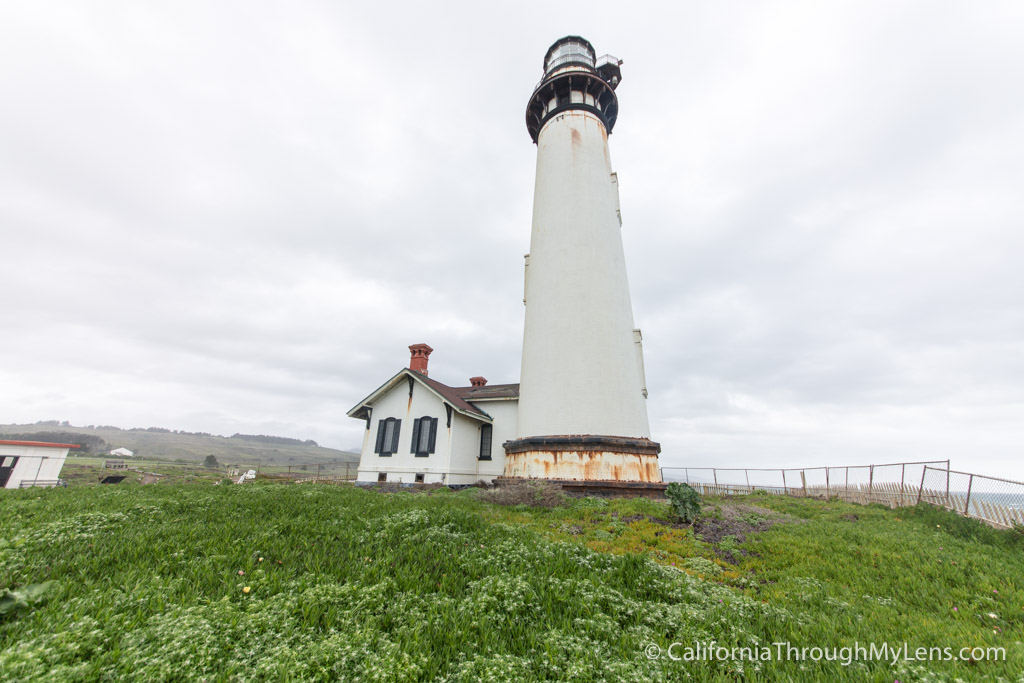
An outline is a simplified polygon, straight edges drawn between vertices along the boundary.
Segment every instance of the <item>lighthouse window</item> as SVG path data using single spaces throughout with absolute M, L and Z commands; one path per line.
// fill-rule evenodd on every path
M 492 425 L 488 424 L 481 425 L 480 453 L 479 458 L 481 460 L 491 460 L 492 440 Z
M 379 421 L 378 426 L 378 430 L 375 448 L 375 452 L 384 457 L 390 456 L 397 451 L 400 429 L 401 420 L 396 418 L 387 418 Z
M 567 42 L 557 47 L 551 54 L 548 60 L 546 69 L 548 70 L 566 63 L 579 63 L 581 62 L 590 66 L 594 66 L 594 58 L 590 50 L 582 44 L 575 42 Z
M 418 457 L 425 457 L 435 451 L 437 424 L 438 418 L 424 416 L 414 421 L 411 451 Z

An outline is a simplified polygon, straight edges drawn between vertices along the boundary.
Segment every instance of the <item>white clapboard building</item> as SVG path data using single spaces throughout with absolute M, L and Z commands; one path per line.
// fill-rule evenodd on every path
M 358 473 L 358 483 L 439 483 L 458 486 L 490 481 L 504 473 L 505 453 L 501 443 L 515 437 L 519 388 L 518 384 L 488 385 L 484 377 L 471 377 L 469 386 L 450 386 L 428 376 L 428 361 L 432 348 L 425 344 L 409 346 L 412 355 L 409 367 L 401 370 L 349 411 L 348 416 L 366 421 Z
M 79 448 L 79 445 L 28 441 L 0 440 L 0 488 L 14 489 L 35 486 L 56 486 L 59 482 L 59 476 L 70 448 Z

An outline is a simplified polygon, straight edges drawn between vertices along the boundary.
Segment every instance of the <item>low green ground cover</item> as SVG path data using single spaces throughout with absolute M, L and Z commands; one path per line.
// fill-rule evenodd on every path
M 0 676 L 5 680 L 545 680 L 1023 680 L 1024 538 L 928 509 L 897 510 L 770 497 L 705 502 L 702 519 L 692 528 L 673 526 L 666 503 L 585 499 L 549 509 L 491 504 L 476 492 L 380 493 L 342 486 L 256 484 L 241 486 L 182 485 L 101 487 L 8 491 L 0 498 L 0 588 L 26 596 L 19 608 L 0 613 Z M 854 641 L 918 645 L 1006 647 L 1006 662 L 762 661 L 672 661 L 667 652 L 673 641 L 680 657 L 696 642 L 751 648 L 784 641 L 798 647 L 851 647 Z

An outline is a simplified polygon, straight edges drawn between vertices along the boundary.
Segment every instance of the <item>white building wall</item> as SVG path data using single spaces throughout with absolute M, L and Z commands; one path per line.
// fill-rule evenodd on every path
M 526 309 L 517 437 L 584 434 L 650 438 L 650 434 L 637 347 L 620 228 L 617 181 L 613 177 L 604 125 L 595 115 L 576 109 L 554 116 L 539 133 L 533 223 L 526 286 Z
M 424 473 L 424 483 L 441 483 L 455 485 L 470 485 L 482 480 L 489 482 L 504 473 L 505 455 L 502 443 L 515 437 L 517 400 L 502 400 L 480 401 L 478 407 L 493 417 L 491 461 L 479 461 L 481 421 L 453 412 L 451 429 L 447 427 L 446 411 L 443 401 L 421 384 L 416 384 L 410 402 L 407 382 L 402 382 L 375 402 L 372 413 L 370 429 L 364 431 L 357 481 L 363 483 L 376 483 L 381 472 L 388 474 L 388 482 L 414 483 L 416 473 Z M 438 417 L 435 452 L 427 457 L 417 457 L 411 452 L 413 421 L 423 416 Z M 374 452 L 379 421 L 393 416 L 402 420 L 399 438 L 399 452 L 385 458 Z
M 453 419 L 453 426 L 454 430 L 451 457 L 451 468 L 447 483 L 455 485 L 466 485 L 473 484 L 481 479 L 479 468 L 480 427 L 483 423 L 460 414 L 456 414 Z
M 505 468 L 505 453 L 502 443 L 516 438 L 518 406 L 518 400 L 495 400 L 491 401 L 482 401 L 476 404 L 481 409 L 491 415 L 494 420 L 492 438 L 492 461 L 480 461 L 480 478 L 488 482 L 492 481 L 494 477 L 503 476 Z
M 23 482 L 30 484 L 35 481 L 50 482 L 58 480 L 69 449 L 65 448 L 30 446 L 0 445 L 0 462 L 10 455 L 18 458 L 13 470 L 4 488 L 13 489 L 20 488 Z
M 505 467 L 505 453 L 501 444 L 505 441 L 514 438 L 516 428 L 517 400 L 496 400 L 480 401 L 473 404 L 492 417 L 491 460 L 479 460 L 482 422 L 457 414 L 451 456 L 451 469 L 447 483 L 456 485 L 471 484 L 481 481 L 489 483 L 495 478 L 503 475 Z
M 416 473 L 425 474 L 424 483 L 443 483 L 448 467 L 451 432 L 446 425 L 446 412 L 443 402 L 424 385 L 415 382 L 412 397 L 409 397 L 409 386 L 406 379 L 378 400 L 373 406 L 369 431 L 365 429 L 357 482 L 377 482 L 379 472 L 388 472 L 388 482 L 414 483 Z M 426 457 L 418 457 L 410 451 L 414 420 L 426 416 L 438 418 L 435 446 L 435 452 Z M 401 420 L 398 451 L 389 457 L 383 457 L 374 452 L 379 421 L 393 416 Z

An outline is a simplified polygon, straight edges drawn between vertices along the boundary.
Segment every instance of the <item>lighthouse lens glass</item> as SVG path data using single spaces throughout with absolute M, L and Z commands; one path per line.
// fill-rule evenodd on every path
M 574 42 L 569 42 L 561 44 L 551 53 L 546 66 L 546 72 L 568 63 L 582 63 L 593 68 L 594 64 L 594 59 L 589 48 L 580 43 Z

